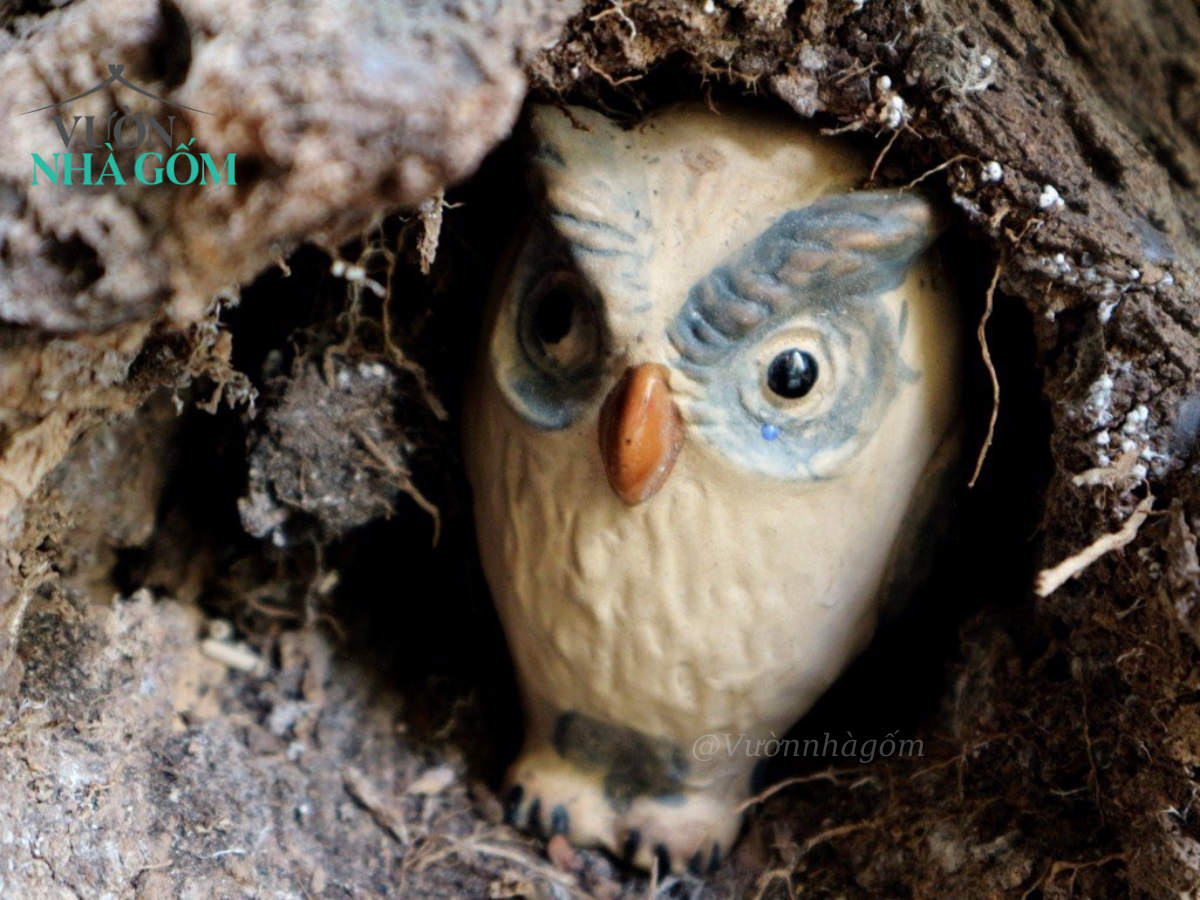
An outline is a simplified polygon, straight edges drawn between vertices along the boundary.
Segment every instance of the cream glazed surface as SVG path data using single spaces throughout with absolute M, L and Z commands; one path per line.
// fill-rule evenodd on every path
M 661 111 L 629 130 L 590 110 L 539 108 L 532 115 L 540 209 L 493 292 L 482 347 L 464 415 L 465 447 L 484 567 L 514 659 L 526 712 L 526 744 L 510 772 L 512 817 L 521 825 L 608 849 L 643 868 L 708 870 L 722 860 L 736 836 L 757 758 L 726 749 L 739 738 L 781 737 L 872 638 L 882 602 L 899 591 L 913 540 L 955 454 L 960 353 L 954 296 L 927 249 L 936 235 L 933 209 L 913 193 L 854 191 L 867 172 L 860 156 L 798 123 L 753 111 L 682 106 Z M 701 738 L 727 739 L 715 754 L 697 752 Z

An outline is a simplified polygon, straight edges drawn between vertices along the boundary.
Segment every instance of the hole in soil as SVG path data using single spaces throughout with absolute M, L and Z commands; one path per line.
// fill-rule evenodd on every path
M 47 242 L 46 259 L 61 271 L 64 291 L 81 294 L 98 281 L 104 274 L 104 268 L 94 247 L 75 234 L 66 240 Z
M 168 88 L 176 88 L 185 81 L 191 65 L 193 55 L 191 30 L 182 12 L 173 0 L 161 0 L 160 5 L 161 20 L 159 30 L 147 49 L 152 77 Z
M 245 291 L 241 305 L 226 315 L 225 324 L 234 335 L 234 366 L 250 376 L 264 396 L 258 420 L 250 422 L 239 412 L 187 413 L 179 440 L 181 459 L 162 506 L 162 533 L 151 547 L 123 553 L 118 572 L 126 591 L 147 585 L 177 593 L 180 566 L 201 566 L 199 600 L 211 614 L 229 618 L 242 634 L 265 643 L 316 610 L 339 639 L 345 660 L 400 689 L 406 704 L 397 714 L 418 736 L 450 735 L 479 775 L 494 785 L 518 746 L 520 721 L 507 651 L 476 561 L 473 530 L 457 448 L 462 378 L 474 353 L 477 323 L 491 274 L 527 207 L 519 149 L 510 143 L 492 155 L 472 181 L 446 198 L 464 206 L 446 214 L 432 278 L 423 279 L 414 265 L 400 265 L 393 275 L 391 315 L 398 334 L 421 334 L 411 347 L 452 414 L 448 424 L 438 424 L 425 414 L 415 380 L 401 373 L 397 412 L 416 448 L 407 459 L 416 484 L 442 511 L 441 541 L 430 551 L 431 517 L 402 495 L 392 516 L 349 528 L 339 539 L 324 541 L 312 510 L 289 521 L 284 549 L 245 534 L 237 507 L 248 486 L 247 438 L 268 413 L 279 376 L 302 354 L 321 348 L 312 358 L 331 364 L 335 382 L 346 353 L 346 281 L 330 275 L 330 259 L 314 249 L 302 249 L 289 258 L 290 276 L 273 270 Z M 793 737 L 808 739 L 853 734 L 858 740 L 913 737 L 953 690 L 948 666 L 959 657 L 959 634 L 966 619 L 989 607 L 1005 608 L 1027 593 L 1041 490 L 1049 474 L 1048 415 L 1040 399 L 1029 317 L 1015 301 L 998 296 L 987 335 L 1003 391 L 997 431 L 977 488 L 960 492 L 951 535 L 919 594 L 793 731 Z M 959 233 L 944 239 L 943 254 L 952 263 L 965 305 L 966 452 L 971 461 L 981 445 L 991 407 L 991 386 L 979 360 L 975 331 L 993 262 Z M 766 779 L 839 765 L 839 759 L 775 759 Z M 382 309 L 370 290 L 362 290 L 356 314 L 376 321 Z M 334 570 L 339 584 L 328 598 L 314 600 L 309 587 Z M 387 277 L 377 256 L 365 275 L 382 282 Z M 392 221 L 382 237 L 394 248 L 401 224 Z
M 311 416 L 302 421 L 270 417 L 281 401 L 279 389 L 298 358 L 314 360 L 316 385 L 337 387 L 386 361 L 378 327 L 383 307 L 370 289 L 363 290 L 353 313 L 348 313 L 347 280 L 331 274 L 332 260 L 322 252 L 305 246 L 287 259 L 288 272 L 273 269 L 244 291 L 241 304 L 223 315 L 223 325 L 233 334 L 233 367 L 249 376 L 260 393 L 256 419 L 222 405 L 214 414 L 191 408 L 185 415 L 177 439 L 181 456 L 161 504 L 159 533 L 148 547 L 121 551 L 116 576 L 125 594 L 146 586 L 167 597 L 190 591 L 209 615 L 231 621 L 238 637 L 269 653 L 276 651 L 278 637 L 310 618 L 335 639 L 341 667 L 398 692 L 396 718 L 418 742 L 455 743 L 476 775 L 495 785 L 519 742 L 519 711 L 503 637 L 475 558 L 474 531 L 458 455 L 457 418 L 462 374 L 474 351 L 476 322 L 499 247 L 492 238 L 514 228 L 523 198 L 490 172 L 512 173 L 518 158 L 512 148 L 499 152 L 454 200 L 506 211 L 507 224 L 450 215 L 442 231 L 439 261 L 429 281 L 413 265 L 401 264 L 394 273 L 392 316 L 397 337 L 420 330 L 420 349 L 404 351 L 423 366 L 452 415 L 447 423 L 436 422 L 421 399 L 418 380 L 390 366 L 399 388 L 386 400 L 412 446 L 404 461 L 416 486 L 440 511 L 440 536 L 432 548 L 433 518 L 405 495 L 396 496 L 390 517 L 377 507 L 372 518 L 334 537 L 321 528 L 326 509 L 318 504 L 295 512 L 279 531 L 284 546 L 247 534 L 238 510 L 253 477 L 255 435 L 290 428 L 316 448 L 315 454 L 274 457 L 276 485 L 287 485 L 290 465 L 310 465 L 301 482 L 323 464 L 346 465 L 345 457 L 321 456 L 325 426 L 317 411 L 338 398 L 338 389 L 312 396 Z M 389 248 L 397 247 L 403 222 L 394 219 L 378 237 Z M 313 588 L 332 572 L 338 581 L 328 596 L 314 598 Z M 356 457 L 368 471 L 378 468 L 367 447 L 355 441 Z M 369 279 L 388 280 L 380 257 L 366 266 Z M 195 386 L 195 399 L 204 400 L 214 386 L 205 380 Z M 358 338 L 347 337 L 353 317 L 361 317 Z

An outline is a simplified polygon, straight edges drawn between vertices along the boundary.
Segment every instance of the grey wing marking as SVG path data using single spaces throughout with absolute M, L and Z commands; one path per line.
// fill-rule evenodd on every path
M 933 241 L 937 233 L 932 206 L 917 195 L 888 192 L 861 192 L 836 196 L 785 214 L 732 260 L 714 269 L 690 290 L 686 302 L 669 328 L 669 338 L 686 365 L 704 368 L 722 360 L 737 345 L 771 321 L 797 312 L 802 307 L 835 308 L 862 303 L 902 284 L 909 266 Z

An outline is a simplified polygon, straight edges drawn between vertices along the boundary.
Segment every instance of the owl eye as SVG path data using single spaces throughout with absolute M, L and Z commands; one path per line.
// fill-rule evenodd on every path
M 599 316 L 595 301 L 579 277 L 572 272 L 555 272 L 545 277 L 531 290 L 524 304 L 520 332 L 522 345 L 528 359 L 537 369 L 550 376 L 568 379 L 586 376 L 594 370 L 600 355 L 602 337 Z
M 777 354 L 766 369 L 767 385 L 771 392 L 781 398 L 791 400 L 802 398 L 810 392 L 817 381 L 819 370 L 816 358 L 810 353 L 794 346 Z

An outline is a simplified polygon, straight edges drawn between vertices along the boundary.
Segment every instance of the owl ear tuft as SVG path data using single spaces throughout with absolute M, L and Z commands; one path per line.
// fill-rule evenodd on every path
M 579 107 L 562 108 L 548 105 L 536 105 L 531 108 L 528 121 L 534 144 L 531 161 L 545 178 L 550 170 L 567 170 L 569 161 L 588 160 L 604 152 L 607 146 L 622 130 L 612 119 L 590 109 Z
M 530 130 L 535 143 L 531 155 L 532 190 L 557 235 L 574 254 L 627 255 L 648 232 L 650 225 L 646 217 L 639 218 L 639 203 L 644 195 L 644 165 L 639 164 L 628 133 L 616 122 L 595 111 L 576 107 L 564 109 L 550 106 L 534 106 L 530 113 Z
M 772 229 L 767 265 L 780 280 L 811 293 L 834 289 L 841 295 L 855 294 L 870 296 L 900 286 L 910 265 L 934 242 L 943 227 L 932 203 L 917 194 L 882 191 L 865 191 L 831 197 L 785 215 Z
M 795 314 L 796 310 L 860 307 L 904 283 L 910 267 L 939 234 L 938 216 L 930 202 L 916 194 L 873 190 L 832 196 L 785 214 L 734 258 L 695 284 L 671 329 L 671 341 L 685 359 L 702 367 L 723 359 L 733 345 L 777 318 Z

